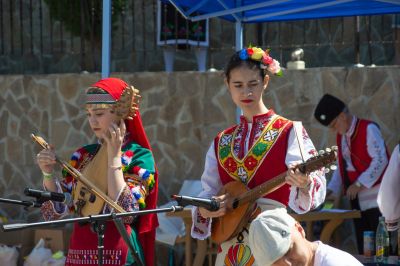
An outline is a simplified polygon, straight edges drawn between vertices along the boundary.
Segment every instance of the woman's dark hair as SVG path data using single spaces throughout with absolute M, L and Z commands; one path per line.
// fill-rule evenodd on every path
M 237 51 L 232 55 L 225 68 L 224 73 L 227 80 L 229 83 L 230 76 L 230 72 L 234 69 L 243 66 L 247 66 L 249 69 L 254 70 L 258 69 L 260 71 L 260 75 L 263 79 L 266 74 L 267 74 L 265 70 L 260 67 L 260 62 L 256 61 L 253 60 L 249 58 L 243 61 L 240 57 L 240 51 Z

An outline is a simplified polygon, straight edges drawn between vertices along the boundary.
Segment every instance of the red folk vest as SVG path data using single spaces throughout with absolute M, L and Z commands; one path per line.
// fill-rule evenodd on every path
M 367 146 L 367 128 L 369 124 L 374 122 L 362 119 L 357 119 L 356 125 L 350 141 L 351 160 L 353 165 L 356 170 L 354 171 L 347 171 L 347 176 L 349 179 L 349 183 L 345 179 L 345 172 L 342 149 L 343 149 L 341 139 L 342 135 L 337 134 L 338 155 L 338 162 L 342 180 L 342 184 L 344 184 L 347 190 L 346 183 L 350 185 L 354 183 L 358 178 L 369 166 L 372 160 L 368 153 Z M 380 183 L 384 172 L 383 172 L 379 178 L 374 185 L 374 186 Z
M 245 155 L 243 150 L 244 144 L 240 145 L 239 155 L 242 154 L 243 158 L 238 158 L 234 153 L 234 143 L 239 134 L 242 134 L 243 143 L 246 135 L 240 128 L 247 127 L 247 124 L 237 125 L 223 131 L 214 139 L 214 146 L 218 163 L 218 169 L 220 178 L 223 185 L 233 181 L 239 181 L 245 184 L 251 189 L 288 170 L 285 161 L 288 145 L 289 133 L 293 122 L 277 115 L 273 117 L 274 113 L 271 109 L 268 113 L 253 118 L 253 126 L 250 136 L 254 136 L 254 131 L 257 124 L 257 119 L 263 119 L 272 117 L 270 121 L 265 124 L 261 134 L 255 140 L 250 137 L 249 144 L 249 151 Z M 287 206 L 289 200 L 290 186 L 286 184 L 273 192 L 263 197 L 275 200 Z

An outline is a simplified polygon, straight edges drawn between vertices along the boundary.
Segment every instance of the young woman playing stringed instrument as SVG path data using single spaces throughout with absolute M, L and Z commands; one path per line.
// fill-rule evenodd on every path
M 123 211 L 132 211 L 146 208 L 151 209 L 156 207 L 158 187 L 157 182 L 157 174 L 154 161 L 149 142 L 143 128 L 136 101 L 139 96 L 134 88 L 117 78 L 107 78 L 99 81 L 91 86 L 86 92 L 86 108 L 87 118 L 91 128 L 98 139 L 98 143 L 84 146 L 76 151 L 72 156 L 70 165 L 78 171 L 101 191 Z M 82 216 L 97 214 L 108 213 L 114 209 L 101 198 L 90 192 L 89 188 L 64 169 L 62 179 L 58 180 L 53 172 L 57 157 L 52 147 L 41 151 L 37 156 L 37 161 L 43 173 L 43 182 L 45 189 L 50 191 L 71 193 L 73 200 L 69 205 L 48 201 L 43 204 L 42 211 L 44 218 L 48 220 L 58 219 L 72 212 Z M 112 221 L 107 222 L 104 237 L 103 265 L 132 265 L 135 256 L 148 266 L 154 264 L 155 229 L 158 225 L 156 214 L 149 214 L 135 219 L 130 216 L 126 216 L 122 219 L 130 239 L 138 254 L 132 256 L 126 244 Z M 91 230 L 91 225 L 75 223 L 70 242 L 66 265 L 98 265 L 97 257 L 98 243 L 97 234 Z
M 248 225 L 261 211 L 274 208 L 284 208 L 289 207 L 298 213 L 303 213 L 315 208 L 324 201 L 326 189 L 326 181 L 323 171 L 319 169 L 313 172 L 305 174 L 295 166 L 304 162 L 317 153 L 310 138 L 300 122 L 294 122 L 276 114 L 273 110 L 266 107 L 262 98 L 262 94 L 267 88 L 269 80 L 268 71 L 276 75 L 281 75 L 281 70 L 278 62 L 270 57 L 269 52 L 256 47 L 249 47 L 235 53 L 230 59 L 225 70 L 225 83 L 231 95 L 233 101 L 243 112 L 239 123 L 219 133 L 211 144 L 206 156 L 205 169 L 201 178 L 203 190 L 199 196 L 206 198 L 214 198 L 220 203 L 220 209 L 216 211 L 210 211 L 201 207 L 194 207 L 192 213 L 193 218 L 192 237 L 199 239 L 204 239 L 210 236 L 220 245 L 215 265 L 257 265 L 252 255 L 248 242 Z M 254 204 L 243 204 L 244 208 L 236 206 L 242 204 L 234 198 L 246 195 L 251 188 L 255 195 L 260 195 Z M 264 195 L 260 185 L 276 178 L 276 190 L 271 193 Z M 239 225 L 229 223 L 236 219 L 240 221 Z M 228 215 L 232 215 L 227 219 L 221 219 Z

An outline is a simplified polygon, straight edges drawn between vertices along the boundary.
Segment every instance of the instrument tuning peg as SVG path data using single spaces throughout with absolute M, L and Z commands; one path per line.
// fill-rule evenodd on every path
M 333 146 L 330 148 L 334 151 L 338 151 L 338 146 Z
M 337 167 L 336 165 L 332 165 L 328 168 L 330 168 L 330 170 L 334 171 L 338 168 Z
M 328 154 L 329 153 L 332 151 L 330 148 L 326 148 L 325 150 Z
M 140 93 L 138 92 L 140 91 L 133 86 L 131 86 L 132 91 L 136 93 Z
M 328 168 L 324 168 L 324 173 L 326 174 L 330 172 L 330 169 Z
M 325 152 L 324 150 L 319 150 L 318 153 L 318 155 L 322 155 L 326 153 Z

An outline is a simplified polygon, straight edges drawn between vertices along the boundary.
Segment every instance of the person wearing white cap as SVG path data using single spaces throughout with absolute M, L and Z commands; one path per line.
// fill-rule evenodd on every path
M 358 260 L 349 254 L 341 250 L 334 248 L 319 241 L 311 242 L 306 239 L 304 231 L 299 223 L 287 213 L 286 209 L 282 208 L 270 210 L 262 212 L 251 224 L 249 230 L 249 244 L 256 262 L 257 266 L 267 266 L 271 265 L 276 266 L 283 265 L 322 266 L 355 266 L 362 265 Z
M 385 172 L 382 180 L 380 189 L 378 193 L 378 198 L 377 200 L 379 208 L 385 218 L 385 221 L 387 225 L 387 229 L 390 231 L 398 230 L 399 226 L 400 214 L 400 195 L 399 191 L 400 183 L 400 142 L 394 149 L 390 158 L 389 164 Z

